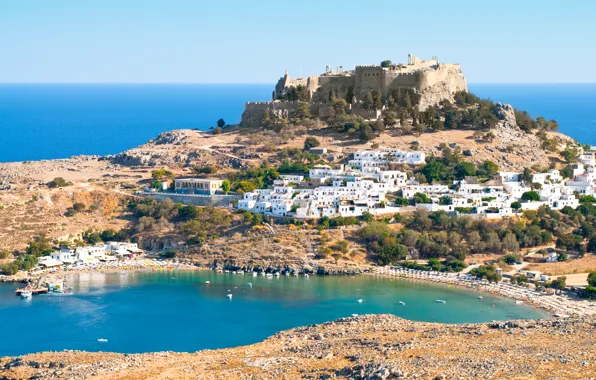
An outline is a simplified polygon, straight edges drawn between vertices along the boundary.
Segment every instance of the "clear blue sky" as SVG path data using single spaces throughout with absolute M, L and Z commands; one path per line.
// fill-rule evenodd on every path
M 134 82 L 273 83 L 288 68 L 292 76 L 317 74 L 324 71 L 326 65 L 353 67 L 357 64 L 377 63 L 384 59 L 405 63 L 410 52 L 424 59 L 437 54 L 442 62 L 460 62 L 469 82 L 596 82 L 596 21 L 596 1 L 580 0 L 423 1 L 376 0 L 372 2 L 345 0 L 304 0 L 288 2 L 276 0 L 163 0 L 5 0 L 0 2 L 0 82 Z

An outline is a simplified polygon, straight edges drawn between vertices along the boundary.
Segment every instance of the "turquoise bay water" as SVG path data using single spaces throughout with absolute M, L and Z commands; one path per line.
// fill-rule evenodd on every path
M 244 345 L 257 342 L 275 333 L 289 328 L 328 321 L 354 314 L 389 313 L 412 320 L 455 323 L 542 317 L 547 315 L 524 305 L 515 305 L 512 300 L 486 295 L 479 301 L 477 293 L 455 288 L 406 280 L 375 277 L 365 275 L 350 277 L 312 276 L 309 280 L 302 277 L 276 278 L 254 277 L 247 275 L 218 274 L 208 271 L 135 272 L 78 274 L 68 276 L 68 285 L 73 287 L 73 295 L 35 295 L 32 300 L 23 300 L 14 295 L 15 285 L 0 284 L 0 325 L 4 327 L 0 344 L 0 357 L 41 351 L 71 349 L 94 351 L 112 351 L 128 353 L 168 350 L 177 351 L 191 351 Z M 233 300 L 225 298 L 228 293 L 233 293 Z M 107 343 L 98 342 L 99 338 L 109 339 Z M 437 298 L 445 300 L 445 304 L 436 303 Z M 247 282 L 254 283 L 250 289 Z
M 274 84 L 230 85 L 133 85 L 129 84 L 93 85 L 44 84 L 40 85 L 0 84 L 0 162 L 62 158 L 80 154 L 114 154 L 139 145 L 165 131 L 183 128 L 196 128 L 205 130 L 214 125 L 217 119 L 223 118 L 229 123 L 238 123 L 246 101 L 262 101 L 270 99 Z M 511 104 L 516 108 L 528 110 L 534 117 L 541 115 L 559 122 L 562 132 L 584 143 L 596 144 L 596 84 L 505 84 L 501 85 L 485 84 L 470 84 L 470 90 L 482 97 Z

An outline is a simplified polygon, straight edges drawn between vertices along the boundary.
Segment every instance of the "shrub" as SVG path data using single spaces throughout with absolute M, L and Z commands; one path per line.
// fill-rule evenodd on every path
M 310 136 L 306 138 L 304 142 L 304 150 L 308 150 L 314 147 L 316 147 L 320 146 L 320 142 L 317 138 Z
M 176 257 L 177 253 L 177 252 L 173 250 L 169 250 L 160 254 L 160 257 L 167 259 L 171 259 Z
M 57 177 L 55 178 L 46 185 L 51 188 L 64 187 L 72 185 L 72 183 L 65 180 L 65 179 L 61 177 Z

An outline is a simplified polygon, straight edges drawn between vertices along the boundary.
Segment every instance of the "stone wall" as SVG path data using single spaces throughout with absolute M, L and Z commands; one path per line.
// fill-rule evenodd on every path
M 295 101 L 290 102 L 274 101 L 268 102 L 247 102 L 245 105 L 245 109 L 242 115 L 241 126 L 248 127 L 261 125 L 266 110 L 269 110 L 271 117 L 276 117 L 287 118 L 291 112 L 297 109 L 299 102 Z
M 279 96 L 289 88 L 301 85 L 306 86 L 312 97 L 311 112 L 315 115 L 320 115 L 319 108 L 325 113 L 325 109 L 315 103 L 326 103 L 331 89 L 337 97 L 345 99 L 351 89 L 356 100 L 361 100 L 368 93 L 379 89 L 385 97 L 392 90 L 398 88 L 411 88 L 420 94 L 419 110 L 425 110 L 429 105 L 434 105 L 445 99 L 453 100 L 453 95 L 459 91 L 467 91 L 467 84 L 459 64 L 451 64 L 439 63 L 438 58 L 434 58 L 430 60 L 422 60 L 412 55 L 408 55 L 408 64 L 396 64 L 389 67 L 382 67 L 378 65 L 357 65 L 354 71 L 328 71 L 324 74 L 302 78 L 292 78 L 286 73 L 276 84 L 275 95 Z M 247 103 L 242 118 L 242 126 L 248 126 L 259 125 L 264 115 L 265 110 L 269 109 L 274 116 L 285 117 L 298 106 L 298 102 L 270 102 L 268 103 Z
M 175 203 L 190 204 L 198 206 L 207 206 L 230 207 L 233 200 L 238 200 L 242 197 L 238 195 L 212 195 L 184 194 L 164 193 L 140 192 L 135 195 L 150 197 L 158 201 L 163 201 L 169 198 Z

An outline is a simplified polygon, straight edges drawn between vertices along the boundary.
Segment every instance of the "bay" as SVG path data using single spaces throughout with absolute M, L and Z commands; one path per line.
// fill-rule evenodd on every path
M 4 326 L 0 347 L 0 357 L 41 351 L 71 349 L 93 351 L 111 351 L 127 353 L 161 351 L 193 351 L 251 344 L 260 341 L 277 332 L 294 327 L 325 322 L 354 314 L 389 313 L 411 320 L 447 323 L 480 322 L 498 320 L 540 318 L 548 315 L 525 305 L 516 305 L 512 300 L 484 294 L 482 299 L 478 299 L 479 293 L 458 288 L 407 280 L 363 275 L 353 277 L 339 276 L 284 277 L 268 279 L 263 276 L 220 274 L 209 271 L 161 271 L 155 272 L 83 273 L 68 275 L 67 284 L 72 287 L 73 295 L 40 295 L 26 301 L 14 295 L 15 285 L 0 284 L 0 324 Z M 99 338 L 108 339 L 106 343 L 97 342 Z M 436 303 L 437 299 L 445 300 L 446 304 Z M 228 293 L 234 295 L 231 300 L 225 297 Z

